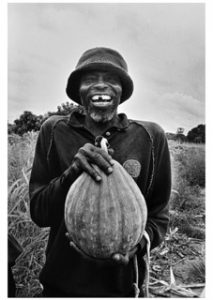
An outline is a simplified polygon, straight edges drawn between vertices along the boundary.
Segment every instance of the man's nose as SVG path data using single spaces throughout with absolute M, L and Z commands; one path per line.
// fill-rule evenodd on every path
M 103 89 L 107 88 L 107 84 L 103 78 L 101 77 L 99 77 L 95 84 L 95 87 L 99 89 Z

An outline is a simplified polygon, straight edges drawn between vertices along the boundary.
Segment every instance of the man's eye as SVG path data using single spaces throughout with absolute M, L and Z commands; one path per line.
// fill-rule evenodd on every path
M 112 79 L 107 80 L 111 83 L 116 84 L 117 82 L 117 80 L 110 78 Z
M 85 78 L 83 81 L 86 83 L 91 83 L 95 81 L 95 78 L 91 77 L 89 78 Z
M 107 77 L 105 80 L 110 83 L 117 84 L 119 83 L 119 80 L 117 78 L 111 77 Z

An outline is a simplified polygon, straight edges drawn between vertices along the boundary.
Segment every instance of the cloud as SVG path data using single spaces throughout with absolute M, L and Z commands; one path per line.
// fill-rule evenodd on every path
M 67 99 L 65 92 L 66 81 L 68 76 L 75 66 L 82 52 L 89 48 L 102 45 L 114 48 L 121 52 L 127 61 L 131 75 L 134 81 L 135 88 L 131 103 L 124 104 L 123 108 L 134 118 L 145 118 L 162 122 L 168 128 L 175 128 L 186 122 L 185 118 L 192 120 L 188 126 L 199 119 L 204 117 L 204 74 L 205 58 L 204 45 L 204 4 L 179 4 L 115 3 L 111 4 L 107 3 L 72 3 L 66 4 L 48 3 L 9 4 L 8 51 L 9 62 L 8 66 L 9 74 L 8 88 L 9 88 L 9 117 L 14 116 L 16 111 L 17 116 L 25 110 L 30 110 L 36 113 L 44 113 L 48 110 L 55 110 L 56 106 Z M 19 109 L 10 103 L 14 102 L 16 96 L 19 104 Z
M 133 96 L 133 98 L 125 102 L 119 109 L 120 112 L 125 112 L 129 117 L 141 120 L 145 120 L 155 122 L 159 124 L 163 127 L 165 131 L 176 132 L 178 127 L 183 127 L 186 133 L 191 129 L 201 123 L 203 124 L 205 119 L 205 114 L 204 105 L 200 105 L 200 101 L 196 99 L 189 95 L 185 95 L 177 92 L 171 93 L 159 94 L 155 92 L 146 90 L 148 91 L 144 91 L 140 98 Z
M 170 93 L 164 94 L 157 100 L 167 111 L 175 113 L 176 112 L 185 112 L 195 117 L 203 117 L 204 113 L 204 107 L 200 108 L 200 101 L 194 98 L 190 95 L 185 95 L 177 92 L 175 93 Z
M 201 106 L 199 100 L 194 98 L 190 95 L 186 95 L 177 92 L 173 93 L 169 93 L 161 95 L 155 102 L 155 107 L 158 117 L 159 121 L 167 128 L 169 123 L 172 128 L 174 133 L 177 127 L 181 127 L 185 128 L 185 131 L 189 131 L 193 127 L 200 123 L 204 123 L 205 116 L 204 105 Z

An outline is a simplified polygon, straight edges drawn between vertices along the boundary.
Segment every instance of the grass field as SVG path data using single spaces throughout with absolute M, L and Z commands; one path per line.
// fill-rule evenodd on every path
M 169 146 L 171 155 L 172 175 L 172 191 L 170 199 L 170 226 L 165 241 L 158 247 L 152 251 L 151 272 L 154 283 L 156 279 L 156 289 L 151 287 L 150 289 L 155 297 L 192 297 L 199 296 L 205 284 L 205 145 L 201 144 L 191 144 L 187 143 L 181 144 L 173 141 L 169 141 Z M 166 281 L 162 284 L 157 284 L 162 280 Z M 170 285 L 175 279 L 175 284 Z M 168 287 L 165 283 L 169 283 Z
M 158 248 L 153 250 L 151 256 L 150 279 L 150 290 L 153 297 L 163 296 L 170 297 L 176 297 L 178 292 L 174 291 L 165 284 L 170 284 L 173 273 L 175 280 L 175 284 L 182 287 L 182 292 L 189 296 L 191 289 L 202 288 L 205 282 L 205 188 L 205 146 L 202 144 L 182 144 L 172 141 L 169 144 L 171 155 L 173 184 L 170 202 L 170 225 L 168 233 L 165 240 Z M 17 297 L 32 297 L 37 295 L 41 292 L 41 288 L 38 278 L 39 273 L 45 261 L 45 257 L 44 252 L 46 245 L 48 234 L 48 228 L 40 229 L 31 221 L 29 210 L 28 185 L 34 152 L 37 135 L 36 133 L 29 133 L 21 137 L 14 135 L 8 136 L 8 229 L 17 239 L 23 248 L 23 251 L 17 260 L 13 268 L 13 272 L 17 285 Z M 184 290 L 184 285 L 192 286 L 190 290 L 186 288 Z

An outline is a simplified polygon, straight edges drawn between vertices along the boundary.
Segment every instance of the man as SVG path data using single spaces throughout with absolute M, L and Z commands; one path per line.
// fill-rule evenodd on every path
M 116 113 L 119 104 L 129 99 L 133 91 L 133 83 L 128 73 L 126 62 L 118 52 L 107 48 L 95 48 L 87 51 L 82 55 L 75 69 L 69 77 L 66 91 L 68 96 L 77 103 L 83 105 L 85 112 L 74 108 L 70 116 L 55 116 L 50 118 L 43 124 L 38 138 L 30 182 L 31 215 L 34 222 L 41 227 L 50 227 L 50 233 L 46 253 L 46 262 L 40 275 L 40 280 L 44 287 L 43 297 L 133 297 L 133 283 L 135 279 L 133 269 L 133 255 L 137 253 L 139 264 L 139 285 L 143 283 L 145 270 L 143 258 L 146 243 L 144 237 L 140 242 L 131 252 L 124 255 L 117 253 L 110 260 L 102 261 L 87 258 L 69 245 L 69 240 L 66 236 L 66 229 L 64 221 L 64 206 L 66 195 L 70 187 L 77 177 L 84 171 L 91 175 L 94 180 L 101 181 L 101 176 L 91 165 L 91 163 L 98 165 L 107 175 L 113 172 L 112 156 L 127 170 L 137 183 L 146 200 L 148 211 L 148 218 L 146 227 L 151 243 L 151 248 L 156 247 L 164 238 L 168 223 L 168 203 L 170 192 L 171 182 L 169 153 L 166 138 L 162 129 L 154 123 L 136 121 L 127 119 L 126 115 Z M 107 139 L 111 149 L 109 154 L 95 145 L 96 137 L 101 135 Z

